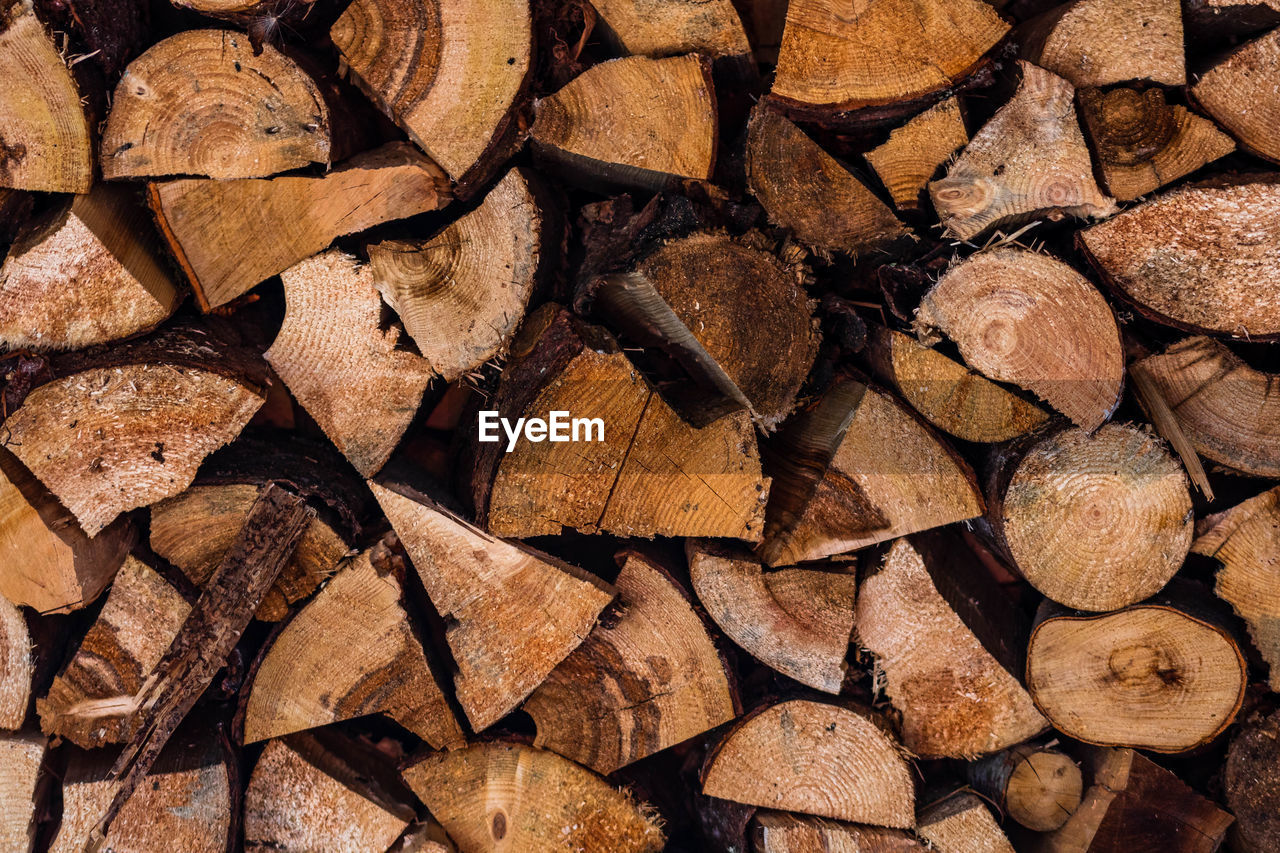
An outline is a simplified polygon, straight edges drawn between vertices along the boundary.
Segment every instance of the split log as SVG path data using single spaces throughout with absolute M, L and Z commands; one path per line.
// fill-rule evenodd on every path
M 1198 453 L 1233 470 L 1256 477 L 1280 477 L 1280 405 L 1273 390 L 1280 378 L 1253 368 L 1221 342 L 1206 337 L 1194 337 L 1172 344 L 1163 353 L 1148 357 L 1136 366 L 1145 371 L 1176 417 L 1178 425 Z
M 774 442 L 770 468 L 774 481 L 761 553 L 766 566 L 788 565 L 850 551 L 915 532 L 980 516 L 983 506 L 972 472 L 964 461 L 935 437 L 928 427 L 892 396 L 852 378 L 840 378 L 815 405 L 794 418 Z
M 880 826 L 907 828 L 914 826 L 914 791 L 912 773 L 899 745 L 870 713 L 801 699 L 765 706 L 740 719 L 709 752 L 701 773 L 703 794 L 758 806 Z
M 882 106 L 931 98 L 974 72 L 984 56 L 1010 29 L 991 6 L 972 0 L 945 3 L 940 0 L 871 0 L 851 15 L 822 0 L 794 0 L 789 4 L 771 97 L 793 111 L 814 114 Z
M 426 389 L 435 374 L 430 364 L 417 354 L 397 349 L 400 327 L 382 327 L 382 300 L 375 285 L 373 269 L 335 249 L 294 265 L 282 274 L 286 304 L 285 316 L 279 332 L 265 357 L 292 393 L 361 475 L 371 476 L 385 464 L 415 414 Z
M 1001 811 L 1020 824 L 1038 832 L 1048 832 L 1063 826 L 1079 808 L 1083 791 L 1083 776 L 1080 768 L 1069 756 L 1055 749 L 1024 744 L 991 756 L 969 767 L 969 779 L 974 788 L 994 802 Z
M 1097 88 L 1082 89 L 1078 95 L 1081 116 L 1107 190 L 1118 202 L 1130 201 L 1164 186 L 1235 150 L 1235 142 L 1210 122 L 1179 105 L 1167 103 L 1164 91 L 1158 88 L 1141 90 L 1125 87 L 1103 92 Z
M 588 573 L 519 544 L 496 539 L 420 495 L 407 496 L 375 483 L 369 485 L 404 544 L 434 606 L 446 620 L 446 638 L 458 669 L 454 679 L 457 698 L 475 731 L 483 731 L 516 708 L 587 636 L 600 613 L 614 596 L 614 590 Z
M 127 517 L 117 520 L 91 538 L 84 533 L 73 517 L 45 487 L 7 450 L 0 450 L 0 596 L 17 605 L 29 607 L 39 613 L 61 613 L 81 608 L 95 601 L 112 580 L 136 538 L 135 530 Z
M 413 797 L 398 778 L 388 760 L 334 732 L 298 734 L 269 742 L 254 768 L 245 796 L 244 830 L 246 851 L 326 850 L 335 853 L 358 853 L 387 850 L 416 816 L 409 804 Z
M 177 309 L 181 295 L 161 259 L 161 242 L 150 221 L 150 215 L 131 189 L 99 184 L 89 194 L 76 196 L 15 242 L 0 270 L 0 344 L 11 349 L 52 350 L 78 349 L 148 331 L 169 317 Z
M 731 0 L 678 0 L 656 4 L 642 0 L 597 0 L 592 4 L 622 50 L 628 54 L 656 57 L 695 53 L 711 57 L 750 57 L 751 49 L 743 24 Z
M 426 241 L 386 241 L 368 246 L 375 286 L 396 313 L 433 371 L 449 383 L 503 356 L 532 296 L 545 278 L 558 229 L 551 211 L 546 210 L 535 174 L 516 167 L 494 186 L 478 207 Z
M 937 853 L 1014 853 L 1014 849 L 981 797 L 965 791 L 959 791 L 919 811 L 917 818 L 916 833 L 927 841 Z
M 80 88 L 49 33 L 34 12 L 32 0 L 16 0 L 0 12 L 0 78 L 8 82 L 0 104 L 0 186 L 38 192 L 87 193 L 92 183 L 94 164 L 91 126 L 83 105 Z
M 243 715 L 244 743 L 251 743 L 373 713 L 384 713 L 437 748 L 461 746 L 464 736 L 434 676 L 422 644 L 411 627 L 402 600 L 402 585 L 375 545 L 375 550 L 362 552 L 332 578 L 326 586 L 284 626 L 263 651 L 255 665 Z
M 43 792 L 50 780 L 44 766 L 48 744 L 45 737 L 35 732 L 0 733 L 0 798 L 0 848 L 13 853 L 29 853 L 35 849 L 36 824 L 42 808 Z
M 220 179 L 259 178 L 317 163 L 330 164 L 331 138 L 329 109 L 315 81 L 296 63 L 269 44 L 254 46 L 246 34 L 227 29 L 198 29 L 180 32 L 154 45 L 129 65 L 116 88 L 102 138 L 100 156 L 104 179 L 173 176 L 203 176 Z
M 322 177 L 297 176 L 233 180 L 181 179 L 149 184 L 150 203 L 171 249 L 190 280 L 200 306 L 206 310 L 227 303 L 264 280 L 325 249 L 336 237 L 364 230 L 383 222 L 441 208 L 449 199 L 445 176 L 435 164 L 404 143 L 392 143 L 352 158 Z
M 1015 95 L 977 132 L 944 177 L 927 185 L 934 205 L 948 234 L 966 241 L 994 227 L 1022 222 L 1037 217 L 1105 218 L 1117 212 L 1114 200 L 1104 194 L 1095 183 L 1090 156 L 1074 112 L 1074 87 L 1063 78 L 1021 60 L 1022 80 Z
M 350 77 L 458 184 L 461 197 L 469 195 L 469 187 L 482 185 L 507 156 L 508 136 L 516 131 L 516 106 L 526 85 L 532 62 L 532 27 L 529 0 L 497 0 L 480 4 L 463 0 L 354 0 L 332 26 L 330 36 Z
M 1216 559 L 1222 565 L 1216 575 L 1215 594 L 1229 604 L 1246 624 L 1254 645 L 1270 668 L 1269 681 L 1272 690 L 1280 690 L 1280 587 L 1277 583 L 1277 556 L 1280 552 L 1280 486 L 1262 493 L 1222 512 L 1207 517 L 1197 526 L 1199 535 L 1190 549 L 1195 553 Z
M 554 94 L 537 102 L 530 136 L 536 154 L 571 178 L 658 190 L 679 179 L 710 180 L 714 164 L 717 141 L 717 110 L 709 60 L 694 55 L 659 59 L 638 56 L 611 60 L 595 65 Z
M 1237 820 L 1232 832 L 1232 849 L 1247 853 L 1260 853 L 1276 849 L 1280 841 L 1280 714 L 1274 713 L 1268 717 L 1257 716 L 1246 721 L 1232 741 L 1223 770 L 1222 781 L 1225 803 Z M 1227 815 L 1223 815 L 1219 823 L 1225 823 Z
M 865 155 L 899 209 L 920 209 L 920 197 L 939 168 L 969 142 L 958 100 L 952 96 L 912 118 L 902 126 L 893 130 L 886 141 Z
M 1073 428 L 1044 437 L 1025 448 L 1006 448 L 993 459 L 988 496 L 989 518 L 998 545 L 1005 550 L 1023 577 L 1048 598 L 1072 608 L 1091 611 L 1113 610 L 1143 600 L 1159 591 L 1182 566 L 1193 537 L 1192 506 L 1186 474 L 1159 439 L 1139 427 L 1108 423 L 1092 434 Z
M 1202 75 L 1199 80 L 1189 91 L 1192 98 L 1249 151 L 1274 163 L 1280 163 L 1280 141 L 1276 137 L 1275 129 L 1280 120 L 1280 94 L 1277 90 L 1276 68 L 1280 61 L 1280 28 L 1242 46 Z
M 1018 664 L 998 646 L 993 652 L 966 622 L 986 621 L 978 627 L 982 634 L 1016 630 L 1013 605 L 972 555 L 959 555 L 950 543 L 921 541 L 918 548 L 904 538 L 893 545 L 879 570 L 865 579 L 859 592 L 856 621 L 858 642 L 876 656 L 876 670 L 884 674 L 886 693 L 902 717 L 902 743 L 914 754 L 927 758 L 969 758 L 1009 747 L 1043 732 L 1049 726 L 1011 670 Z
M 1077 0 L 1051 9 L 1020 27 L 1016 34 L 1021 40 L 1021 55 L 1026 59 L 1064 78 L 1076 87 L 1101 86 L 1141 79 L 1169 86 L 1183 86 L 1187 81 L 1181 4 L 1174 0 Z
M 924 853 L 932 848 L 903 830 L 869 826 L 859 826 L 782 812 L 766 811 L 756 814 L 752 824 L 753 850 L 757 853 L 807 853 L 811 851 L 840 851 L 844 853 Z
M 935 349 L 924 346 L 911 336 L 882 326 L 869 324 L 866 355 L 877 378 L 899 392 L 908 403 L 934 426 L 965 441 L 984 443 L 1003 442 L 1038 429 L 1048 421 L 1049 415 L 1040 407 L 1019 397 Z M 977 342 L 972 335 L 965 335 L 965 345 L 970 348 Z M 927 307 L 922 316 L 930 316 Z M 970 352 L 981 362 L 980 355 Z
M 761 476 L 750 417 L 744 411 L 728 415 L 699 430 L 683 421 L 636 370 L 603 329 L 580 322 L 559 305 L 546 304 L 529 316 L 512 347 L 513 356 L 489 406 L 512 423 L 523 417 L 546 418 L 553 410 L 604 422 L 601 440 L 559 443 L 520 441 L 507 453 L 505 440 L 476 445 L 470 485 L 472 500 L 483 525 L 495 535 L 521 537 L 560 533 L 564 528 L 647 537 L 657 535 L 722 536 L 757 541 L 761 534 L 769 481 Z
M 19 608 L 0 596 L 0 730 L 16 730 L 22 727 L 30 704 L 34 669 L 31 638 L 26 620 Z
M 847 668 L 845 661 L 854 624 L 856 577 L 851 573 L 800 568 L 765 572 L 759 561 L 748 553 L 708 540 L 686 540 L 690 577 L 701 604 L 725 635 L 766 665 L 803 684 L 835 695 L 841 691 Z
M 594 774 L 553 753 L 513 743 L 479 743 L 457 752 L 432 754 L 404 769 L 404 779 L 464 852 L 495 849 L 606 853 L 659 853 L 666 839 L 653 814 L 642 804 L 635 803 L 627 793 L 615 790 Z
M 1240 709 L 1248 679 L 1245 660 L 1233 637 L 1215 622 L 1156 601 L 1101 615 L 1070 615 L 1046 605 L 1033 632 L 1027 654 L 1027 686 L 1041 711 L 1062 733 L 1090 744 L 1133 747 L 1168 753 L 1183 752 L 1212 741 L 1229 726 Z
M 1259 179 L 1186 186 L 1171 191 L 1077 234 L 1077 245 L 1115 292 L 1148 318 L 1190 331 L 1265 340 L 1280 339 L 1280 301 L 1270 284 L 1280 272 L 1280 254 L 1273 249 L 1280 236 L 1280 180 L 1264 177 Z
M 550 749 L 604 775 L 732 720 L 738 712 L 732 676 L 686 593 L 660 564 L 637 552 L 623 552 L 617 555 L 622 567 L 616 581 L 622 616 L 598 626 L 547 677 L 523 705 L 538 727 L 534 746 Z
M 1233 818 L 1214 803 L 1195 792 L 1172 774 L 1132 749 L 1097 749 L 1089 751 L 1087 763 L 1091 780 L 1080 807 L 1063 828 L 1042 837 L 1034 848 L 1037 853 L 1110 853 L 1114 851 L 1158 851 L 1172 853 L 1211 853 L 1220 847 Z
M 811 139 L 797 126 L 764 101 L 752 110 L 748 128 L 746 167 L 749 188 L 768 213 L 770 220 L 792 231 L 798 239 L 821 250 L 858 254 L 883 248 L 907 234 L 907 230 L 888 207 L 855 175 Z

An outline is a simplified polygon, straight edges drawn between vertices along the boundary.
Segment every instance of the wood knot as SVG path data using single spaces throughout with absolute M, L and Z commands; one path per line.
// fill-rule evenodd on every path
M 507 822 L 504 812 L 498 811 L 492 816 L 491 831 L 492 836 L 495 841 L 500 841 L 505 837 L 507 830 Z

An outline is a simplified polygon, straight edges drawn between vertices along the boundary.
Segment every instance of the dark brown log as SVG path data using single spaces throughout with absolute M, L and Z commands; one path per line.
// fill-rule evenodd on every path
M 1268 717 L 1258 714 L 1246 721 L 1232 740 L 1223 770 L 1222 781 L 1225 803 L 1237 820 L 1231 832 L 1232 838 L 1231 849 L 1247 853 L 1262 853 L 1276 848 L 1280 841 L 1280 760 L 1280 714 L 1273 714 Z M 1225 823 L 1228 816 L 1223 814 L 1220 822 Z
M 1035 745 L 1023 744 L 986 758 L 968 768 L 968 777 L 974 788 L 995 803 L 1000 810 L 1022 825 L 1040 832 L 1051 831 L 1063 826 L 1080 806 L 1083 788 L 1083 780 L 1080 768 L 1069 756 L 1057 750 Z

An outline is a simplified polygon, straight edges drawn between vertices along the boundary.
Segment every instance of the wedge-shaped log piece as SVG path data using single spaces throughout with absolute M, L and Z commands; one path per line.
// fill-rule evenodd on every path
M 870 713 L 806 700 L 791 700 L 765 706 L 740 719 L 709 752 L 701 774 L 704 795 L 765 807 L 879 826 L 906 828 L 914 826 L 914 789 L 911 771 L 898 743 Z
M 985 53 L 1005 35 L 1009 27 L 991 7 L 975 0 L 870 0 L 852 11 L 822 0 L 793 0 L 789 5 L 771 96 L 791 106 L 821 106 L 844 110 L 918 100 L 944 90 L 974 71 Z
M 398 315 L 429 366 L 449 383 L 504 354 L 547 265 L 550 234 L 554 231 L 539 201 L 532 173 L 513 168 L 486 196 L 479 207 L 425 241 L 391 240 L 368 246 L 375 286 Z
M 1244 723 L 1230 745 L 1222 774 L 1225 803 L 1236 819 L 1233 835 L 1238 839 L 1238 848 L 1249 853 L 1261 853 L 1280 845 L 1280 712 L 1267 717 L 1258 714 Z
M 1081 119 L 1094 151 L 1107 191 L 1119 201 L 1130 201 L 1170 183 L 1235 150 L 1235 143 L 1209 121 L 1176 104 L 1167 104 L 1163 89 L 1153 88 L 1142 90 L 1124 87 L 1104 92 L 1096 88 L 1082 89 L 1078 95 Z
M 745 57 L 751 55 L 751 47 L 738 12 L 731 0 L 671 0 L 655 4 L 647 0 L 598 0 L 592 4 L 625 52 L 633 55 L 664 56 L 693 53 L 714 57 Z
M 524 546 L 492 537 L 420 495 L 409 497 L 373 482 L 371 488 L 405 546 L 434 606 L 447 621 L 446 638 L 459 671 L 454 675 L 457 697 L 475 731 L 482 731 L 515 709 L 587 636 L 603 608 L 612 600 L 615 591 L 589 574 Z
M 937 170 L 970 141 L 956 97 L 951 97 L 921 113 L 890 133 L 888 140 L 865 155 L 867 159 L 889 192 L 896 206 L 901 209 L 916 209 L 920 207 L 920 197 Z
M 1280 273 L 1280 179 L 1266 176 L 1250 181 L 1184 186 L 1164 194 L 1077 234 L 1077 244 L 1109 285 L 1147 317 L 1188 331 L 1267 340 L 1280 339 L 1280 297 L 1273 285 Z
M 127 736 L 128 717 L 135 709 L 135 697 L 178 633 L 192 606 L 157 572 L 130 556 L 119 570 L 100 614 L 85 636 L 75 654 L 53 682 L 46 696 L 36 702 L 43 730 L 88 749 L 123 741 Z
M 678 583 L 657 563 L 637 552 L 618 555 L 622 566 L 616 582 L 622 614 L 618 621 L 595 627 L 579 647 L 554 669 L 523 705 L 538 726 L 534 746 L 552 750 L 605 775 L 733 719 L 737 712 L 729 673 L 703 623 Z
M 0 787 L 0 848 L 15 853 L 30 853 L 35 847 L 36 823 L 48 778 L 43 769 L 48 746 L 46 737 L 34 732 L 0 733 L 0 778 L 5 781 Z
M 1054 8 L 1023 25 L 1015 35 L 1020 41 L 1024 58 L 1061 76 L 1077 87 L 1102 86 L 1138 79 L 1143 79 L 1169 86 L 1181 86 L 1187 82 L 1181 3 L 1176 0 L 1076 0 Z
M 270 44 L 255 46 L 247 34 L 227 29 L 194 29 L 164 38 L 130 64 L 116 87 L 100 147 L 103 176 L 108 179 L 186 175 L 225 179 L 264 177 L 315 163 L 330 163 L 330 112 L 316 83 L 296 64 Z
M 821 250 L 858 254 L 882 247 L 907 234 L 907 230 L 888 207 L 865 184 L 788 119 L 762 100 L 752 111 L 748 129 L 746 164 L 749 187 L 774 222 L 792 231 L 798 239 Z
M 282 274 L 287 309 L 281 329 L 265 357 L 295 397 L 360 473 L 369 477 L 383 466 L 411 421 L 435 372 L 426 359 L 397 348 L 400 327 L 383 328 L 381 321 L 383 303 L 374 282 L 373 270 L 337 250 L 331 250 L 295 265 Z
M 840 693 L 847 667 L 845 660 L 854 624 L 856 577 L 851 573 L 796 568 L 765 572 L 759 561 L 744 550 L 735 549 L 707 540 L 687 540 L 685 545 L 692 585 L 705 611 L 729 638 L 771 668 L 808 686 L 833 694 Z
M 929 183 L 929 193 L 947 234 L 966 241 L 996 226 L 1014 224 L 1039 216 L 1059 217 L 1104 218 L 1117 212 L 1114 200 L 1104 194 L 1095 183 L 1090 156 L 1074 112 L 1074 87 L 1063 78 L 1021 60 L 1022 80 L 1015 95 L 978 131 L 942 179 Z
M 1016 853 L 983 799 L 975 794 L 964 791 L 957 792 L 920 810 L 917 817 L 916 833 L 928 842 L 937 853 Z
M 325 249 L 336 237 L 361 231 L 389 220 L 403 218 L 442 207 L 450 200 L 445 176 L 435 164 L 405 143 L 392 143 L 355 156 L 322 177 L 284 176 L 271 179 L 212 180 L 183 179 L 154 183 L 149 185 L 150 203 L 170 246 L 189 278 L 201 307 L 207 309 L 227 303 L 262 281 Z
M 0 729 L 15 730 L 22 727 L 30 703 L 33 672 L 32 644 L 26 620 L 19 608 L 0 596 Z
M 1031 744 L 1022 744 L 986 758 L 968 767 L 968 778 L 973 787 L 1016 822 L 1039 833 L 1061 828 L 1080 806 L 1083 789 L 1083 777 L 1079 766 L 1071 757 L 1058 750 Z
M 1016 621 L 1004 625 L 1000 613 L 1012 615 L 1015 611 L 999 589 L 980 566 L 962 564 L 977 560 L 971 555 L 957 556 L 951 547 L 914 547 L 909 540 L 900 539 L 892 547 L 879 570 L 863 582 L 858 601 L 856 622 L 858 642 L 876 656 L 876 666 L 884 674 L 888 696 L 902 716 L 902 741 L 916 756 L 969 758 L 1017 744 L 1044 731 L 1049 726 L 1011 670 L 1017 662 L 999 659 L 962 618 L 988 620 L 980 626 L 985 632 L 1016 631 Z
M 463 750 L 430 755 L 404 770 L 404 779 L 463 851 L 497 850 L 596 853 L 659 853 L 666 841 L 653 813 L 591 772 L 554 753 L 514 743 L 477 743 Z
M 334 24 L 329 34 L 353 80 L 455 181 L 462 183 L 483 182 L 489 170 L 502 160 L 503 137 L 514 128 L 514 109 L 531 67 L 532 31 L 529 0 L 354 0 Z
M 244 741 L 250 743 L 381 711 L 437 748 L 461 746 L 463 735 L 434 676 L 421 643 L 410 624 L 402 602 L 403 590 L 393 571 L 381 558 L 376 566 L 370 555 L 382 556 L 376 549 L 363 552 L 336 574 L 322 590 L 288 622 L 264 650 L 255 668 L 244 711 Z
M 53 39 L 35 13 L 32 0 L 16 0 L 0 11 L 0 79 L 7 81 L 0 105 L 0 186 L 39 192 L 88 193 L 93 179 L 92 133 L 78 86 Z
M 1217 624 L 1163 604 L 1143 604 L 1102 615 L 1078 616 L 1059 614 L 1050 606 L 1043 606 L 1042 619 L 1033 632 L 1027 655 L 1027 686 L 1040 709 L 1062 733 L 1087 743 L 1133 747 L 1168 753 L 1183 752 L 1212 741 L 1231 724 L 1242 703 L 1248 678 L 1244 657 L 1231 635 Z
M 1106 421 L 1120 402 L 1124 375 L 1124 359 L 1117 322 L 1107 301 L 1085 277 L 1063 262 L 1027 249 L 998 248 L 975 254 L 949 269 L 923 298 L 916 316 L 916 331 L 924 343 L 937 342 L 939 332 L 954 341 L 966 363 L 989 378 L 1014 384 L 1036 395 L 1086 430 L 1093 430 Z
M 99 184 L 88 195 L 79 195 L 17 241 L 0 269 L 0 344 L 11 349 L 52 350 L 76 349 L 129 336 L 158 325 L 176 310 L 181 296 L 160 258 L 161 243 L 145 206 L 131 189 Z
M 761 811 L 752 821 L 753 850 L 757 853 L 805 853 L 809 851 L 844 851 L 848 853 L 924 853 L 932 848 L 903 830 L 839 823 L 824 819 L 773 811 Z
M 1201 76 L 1199 80 L 1190 90 L 1191 97 L 1248 150 L 1272 162 L 1280 163 L 1280 142 L 1275 131 L 1280 119 L 1280 29 L 1274 29 L 1265 35 L 1241 47 Z
M 767 566 L 787 565 L 846 552 L 908 534 L 976 517 L 984 509 L 972 470 L 921 421 L 892 396 L 853 378 L 840 378 L 831 386 L 817 403 L 791 421 L 774 442 L 770 468 L 774 481 L 761 554 Z
M 537 102 L 531 138 L 537 153 L 572 176 L 648 189 L 659 189 L 678 178 L 707 180 L 711 177 L 717 145 L 717 110 L 709 62 L 696 54 L 662 59 L 627 57 L 595 65 L 554 94 Z

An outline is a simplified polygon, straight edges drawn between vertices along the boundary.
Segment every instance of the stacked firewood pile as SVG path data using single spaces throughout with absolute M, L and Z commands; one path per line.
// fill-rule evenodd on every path
M 0 25 L 0 853 L 38 851 L 600 851 L 1056 853 L 1277 853 L 1280 844 L 1280 236 L 1280 3 L 1266 0 L 332 0 L 4 0 Z

